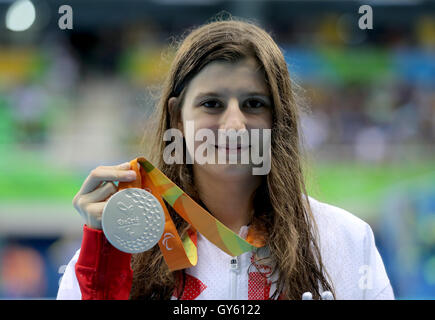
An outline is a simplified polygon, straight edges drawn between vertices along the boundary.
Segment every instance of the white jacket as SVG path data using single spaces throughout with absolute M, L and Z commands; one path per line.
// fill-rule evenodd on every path
M 392 288 L 384 267 L 383 262 L 375 245 L 373 233 L 369 225 L 360 219 L 346 211 L 337 207 L 320 202 L 310 197 L 310 203 L 319 233 L 319 244 L 323 263 L 333 285 L 337 299 L 359 300 L 364 299 L 394 299 Z M 275 292 L 275 285 L 270 283 L 277 278 L 265 279 L 254 267 L 248 268 L 251 264 L 252 253 L 248 252 L 236 257 L 232 257 L 222 251 L 198 233 L 198 261 L 197 265 L 186 270 L 186 283 L 183 299 L 205 299 L 212 300 L 243 299 L 265 299 Z M 74 268 L 79 255 L 80 248 L 68 264 L 60 284 L 57 299 L 81 299 L 81 294 Z M 245 239 L 248 227 L 243 226 L 238 234 Z M 259 266 L 261 272 L 266 273 L 270 271 L 269 266 Z M 263 247 L 257 254 L 261 255 L 268 253 Z

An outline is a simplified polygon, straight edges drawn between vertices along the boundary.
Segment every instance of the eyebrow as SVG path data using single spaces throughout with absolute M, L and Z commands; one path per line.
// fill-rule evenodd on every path
M 218 97 L 225 96 L 225 94 L 221 94 L 216 92 L 205 92 L 197 94 L 194 100 L 194 103 L 198 103 L 200 99 L 207 97 Z M 270 95 L 268 94 L 263 93 L 265 92 L 249 91 L 251 92 L 247 92 L 241 95 L 243 97 L 252 96 L 256 96 L 266 98 L 269 102 L 270 100 Z

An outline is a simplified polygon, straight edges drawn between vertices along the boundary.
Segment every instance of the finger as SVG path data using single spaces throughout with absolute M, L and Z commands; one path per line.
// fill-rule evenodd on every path
M 88 203 L 86 207 L 86 210 L 89 216 L 92 218 L 96 219 L 101 218 L 103 211 L 104 208 L 108 200 L 107 201 L 94 203 Z
M 81 196 L 85 198 L 85 202 L 91 203 L 94 202 L 100 202 L 105 200 L 109 197 L 117 192 L 118 188 L 113 182 L 110 181 L 99 187 L 92 192 L 85 194 Z
M 102 227 L 102 214 L 107 201 L 105 202 L 91 203 L 87 204 L 86 210 L 88 214 L 87 214 L 86 218 L 87 224 L 90 227 L 101 229 Z
M 110 166 L 100 166 L 100 167 L 108 169 L 117 169 L 126 170 L 130 169 L 131 165 L 130 162 L 126 162 L 118 165 Z
M 79 194 L 86 194 L 94 190 L 104 181 L 134 181 L 136 178 L 136 174 L 134 170 L 116 169 L 104 167 L 98 167 L 91 172 L 83 184 Z
M 100 168 L 108 169 L 123 170 L 128 170 L 132 169 L 131 166 L 130 162 L 126 162 L 124 163 L 119 165 L 111 166 L 100 166 Z M 107 181 L 101 181 L 97 187 L 97 188 L 102 185 L 102 184 Z M 138 170 L 139 168 L 139 163 L 137 163 L 138 165 Z

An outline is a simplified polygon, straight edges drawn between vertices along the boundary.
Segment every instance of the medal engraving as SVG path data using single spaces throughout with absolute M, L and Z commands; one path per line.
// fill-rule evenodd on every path
M 106 204 L 103 211 L 102 222 L 103 232 L 110 243 L 119 250 L 129 253 L 137 253 L 147 251 L 157 244 L 162 236 L 164 228 L 165 218 L 163 209 L 159 202 L 151 193 L 139 188 L 128 188 L 118 192 L 112 196 Z

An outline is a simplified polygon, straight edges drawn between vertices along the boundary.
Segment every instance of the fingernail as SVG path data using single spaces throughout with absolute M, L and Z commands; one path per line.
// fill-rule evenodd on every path
M 120 165 L 120 167 L 124 169 L 127 168 L 131 167 L 130 166 L 130 162 L 126 162 Z
M 130 178 L 135 178 L 136 177 L 136 173 L 134 171 L 130 171 L 127 173 L 127 177 Z

